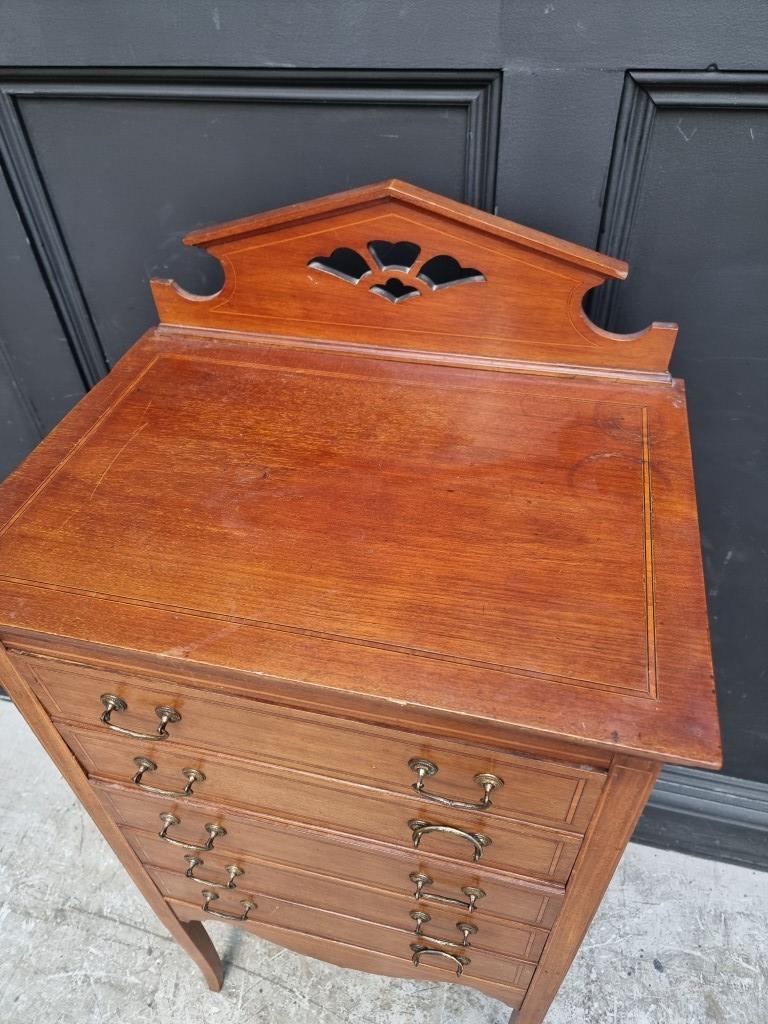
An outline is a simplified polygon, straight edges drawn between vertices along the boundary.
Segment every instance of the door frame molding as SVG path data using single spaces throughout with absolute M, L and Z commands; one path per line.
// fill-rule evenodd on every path
M 661 71 L 630 70 L 626 74 L 617 118 L 613 150 L 605 186 L 596 249 L 614 257 L 627 258 L 658 109 L 694 110 L 703 108 L 727 110 L 768 109 L 768 72 L 722 72 L 714 66 L 704 71 L 669 70 Z M 768 783 L 745 780 L 690 768 L 670 766 L 663 769 L 633 840 L 649 845 L 768 870 Z M 616 282 L 608 282 L 590 295 L 589 315 L 603 326 L 613 326 L 621 294 Z
M 137 99 L 162 102 L 171 100 L 257 103 L 387 105 L 461 107 L 467 112 L 464 201 L 491 212 L 495 208 L 497 155 L 502 81 L 501 70 L 391 70 L 349 69 L 330 70 L 265 68 L 254 69 L 141 67 L 126 68 L 0 68 L 0 166 L 5 172 L 12 196 L 40 268 L 42 277 L 86 388 L 95 385 L 110 368 L 48 192 L 25 125 L 20 101 L 26 98 L 42 99 L 60 97 L 88 100 Z
M 617 258 L 626 259 L 640 197 L 648 152 L 652 141 L 655 117 L 658 109 L 694 110 L 698 108 L 735 110 L 744 109 L 768 109 L 768 72 L 722 72 L 714 65 L 706 71 L 653 71 L 631 70 L 626 73 L 618 112 L 613 148 L 602 199 L 602 214 L 595 248 L 599 251 Z M 612 325 L 620 293 L 617 281 L 609 281 L 590 295 L 589 315 L 603 326 Z

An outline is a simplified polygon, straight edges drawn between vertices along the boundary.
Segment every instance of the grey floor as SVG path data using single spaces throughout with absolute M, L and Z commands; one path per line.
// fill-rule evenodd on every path
M 223 993 L 209 993 L 188 958 L 168 938 L 11 704 L 0 703 L 0 1024 L 178 1024 L 278 1024 L 502 1024 L 509 1014 L 501 1004 L 461 986 L 386 979 L 340 969 L 301 957 L 222 924 L 209 929 L 228 966 Z M 631 845 L 573 967 L 547 1019 L 547 1024 L 757 1024 L 768 1019 L 768 875 Z

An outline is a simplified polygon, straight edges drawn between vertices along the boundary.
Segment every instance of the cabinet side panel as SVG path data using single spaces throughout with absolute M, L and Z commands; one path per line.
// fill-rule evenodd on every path
M 659 772 L 659 765 L 649 761 L 619 756 L 614 761 L 596 813 L 588 830 L 569 882 L 563 908 L 553 928 L 519 1014 L 514 1017 L 515 1024 L 541 1024 L 575 956 L 619 862 L 652 789 Z

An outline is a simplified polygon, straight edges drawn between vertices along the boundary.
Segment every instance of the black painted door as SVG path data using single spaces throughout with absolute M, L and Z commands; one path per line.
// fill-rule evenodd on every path
M 219 283 L 219 268 L 209 257 L 181 246 L 181 235 L 196 227 L 394 175 L 632 261 L 631 280 L 593 298 L 592 315 L 607 326 L 631 331 L 656 318 L 682 324 L 673 368 L 688 384 L 714 647 L 726 745 L 726 772 L 743 779 L 768 781 L 768 686 L 766 452 L 768 377 L 768 73 L 768 10 L 760 0 L 669 5 L 656 0 L 509 3 L 504 0 L 418 0 L 397 4 L 343 0 L 319 4 L 236 0 L 83 4 L 73 0 L 7 0 L 0 10 L 0 347 L 0 474 L 9 472 L 154 319 L 147 283 L 149 276 L 172 276 L 192 291 L 209 292 Z

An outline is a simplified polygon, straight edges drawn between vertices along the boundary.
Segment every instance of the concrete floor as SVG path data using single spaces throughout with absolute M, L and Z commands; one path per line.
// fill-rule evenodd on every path
M 217 995 L 206 990 L 195 967 L 167 936 L 11 704 L 0 701 L 0 1024 L 217 1024 L 349 1024 L 503 1024 L 509 1013 L 501 1004 L 461 986 L 386 979 L 340 969 L 293 954 L 223 924 L 212 924 L 209 931 L 228 965 L 224 991 Z M 631 845 L 573 967 L 546 1021 L 550 1024 L 759 1024 L 768 1014 L 768 875 Z

